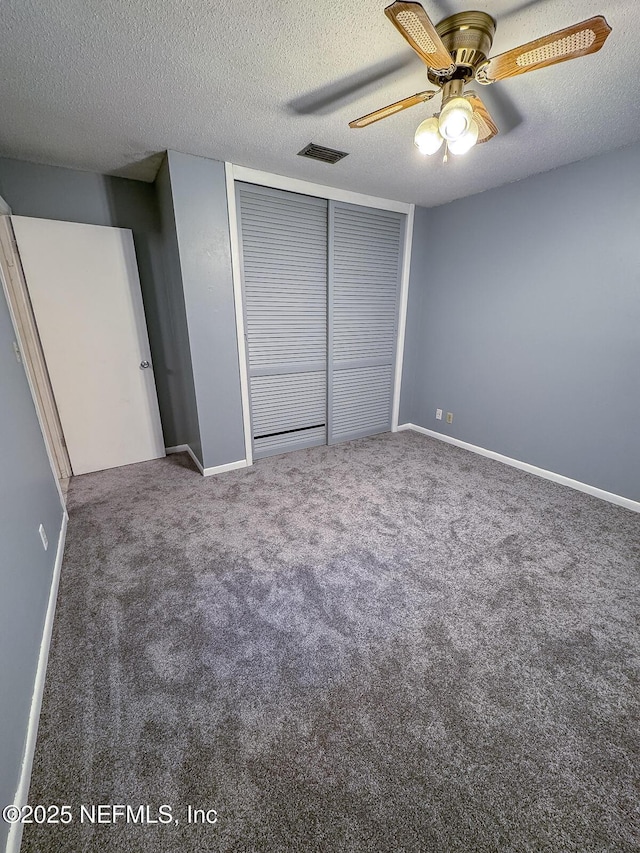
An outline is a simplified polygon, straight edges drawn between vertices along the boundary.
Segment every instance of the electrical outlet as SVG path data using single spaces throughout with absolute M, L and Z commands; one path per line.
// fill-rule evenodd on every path
M 40 523 L 39 529 L 39 533 L 44 549 L 47 550 L 48 548 L 48 540 L 44 526 Z
M 443 411 L 442 409 L 438 408 L 437 407 L 435 416 L 437 420 L 441 420 L 442 419 Z
M 447 424 L 449 424 L 453 423 L 453 413 L 449 412 L 447 412 L 446 416 L 446 420 Z

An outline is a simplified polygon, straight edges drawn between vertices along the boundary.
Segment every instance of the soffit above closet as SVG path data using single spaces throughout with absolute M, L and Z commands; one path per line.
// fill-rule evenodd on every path
M 361 131 L 347 128 L 350 119 L 428 87 L 423 65 L 383 15 L 385 0 L 357 0 L 349 4 L 320 0 L 309 3 L 267 0 L 261 4 L 205 0 L 103 0 L 99 3 L 70 0 L 6 0 L 0 6 L 3 46 L 0 55 L 0 155 L 153 181 L 161 153 L 168 148 L 386 198 L 433 206 L 640 140 L 640 54 L 635 43 L 639 20 L 636 0 L 473 0 L 424 0 L 425 9 L 434 21 L 466 7 L 488 12 L 498 21 L 494 54 L 596 14 L 604 14 L 614 31 L 600 53 L 508 80 L 481 92 L 503 132 L 498 138 L 445 165 L 439 157 L 424 159 L 411 144 L 415 126 L 435 109 L 420 105 Z M 350 153 L 333 166 L 295 156 L 310 141 Z

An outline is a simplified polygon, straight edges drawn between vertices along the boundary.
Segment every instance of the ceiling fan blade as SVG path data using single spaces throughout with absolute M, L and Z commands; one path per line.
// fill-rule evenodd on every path
M 487 142 L 499 133 L 498 128 L 485 105 L 476 93 L 472 92 L 468 92 L 464 95 L 471 104 L 473 108 L 475 118 L 479 128 L 479 134 L 477 144 Z
M 490 59 L 477 70 L 476 79 L 479 83 L 487 84 L 582 56 L 597 52 L 603 45 L 612 29 L 603 16 L 596 16 L 589 19 L 520 46 Z
M 418 93 L 384 107 L 359 118 L 349 123 L 349 127 L 354 128 L 361 128 L 408 108 L 420 103 L 426 102 L 438 94 L 438 90 L 431 90 Z
M 455 70 L 455 66 L 452 62 L 452 58 L 444 45 L 433 24 L 420 4 L 416 2 L 402 2 L 396 1 L 385 9 L 385 14 L 405 39 L 427 65 L 437 74 L 445 76 Z

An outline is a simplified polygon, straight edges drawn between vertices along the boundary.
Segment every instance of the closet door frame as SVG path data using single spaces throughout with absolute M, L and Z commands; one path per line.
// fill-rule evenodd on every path
M 235 222 L 238 248 L 238 271 L 240 283 L 239 293 L 242 316 L 242 325 L 239 325 L 237 315 L 236 318 L 238 339 L 242 338 L 243 346 L 243 358 L 239 347 L 241 384 L 244 376 L 242 400 L 243 404 L 243 417 L 245 433 L 245 446 L 248 466 L 253 464 L 253 423 L 251 401 L 251 385 L 250 366 L 247 325 L 247 308 L 246 304 L 244 260 L 242 251 L 243 241 L 241 214 L 239 199 L 239 182 L 235 179 L 232 183 L 233 205 L 236 212 L 236 218 Z M 234 291 L 236 289 L 234 273 Z M 246 403 L 244 392 L 246 387 Z
M 253 461 L 247 348 L 245 334 L 246 330 L 242 283 L 239 211 L 236 204 L 235 182 L 252 183 L 267 187 L 368 207 L 399 212 L 406 215 L 400 290 L 392 406 L 392 432 L 398 431 L 399 408 L 402 373 L 413 228 L 415 205 L 354 192 L 241 166 L 226 161 L 225 167 L 234 295 L 245 444 L 247 466 L 252 465 Z

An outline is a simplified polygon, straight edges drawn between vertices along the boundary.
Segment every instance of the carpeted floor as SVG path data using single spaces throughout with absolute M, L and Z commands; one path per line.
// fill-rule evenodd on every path
M 68 826 L 26 827 L 23 853 L 98 851 L 256 853 L 416 853 L 426 851 L 638 851 L 640 845 L 639 669 L 640 515 L 408 431 L 266 459 L 249 469 L 204 479 L 196 475 L 186 454 L 73 479 L 70 488 L 70 521 L 29 802 L 70 804 L 74 821 Z M 113 804 L 172 806 L 171 824 L 149 824 L 80 822 L 80 804 Z M 188 806 L 218 811 L 214 825 L 188 824 Z

